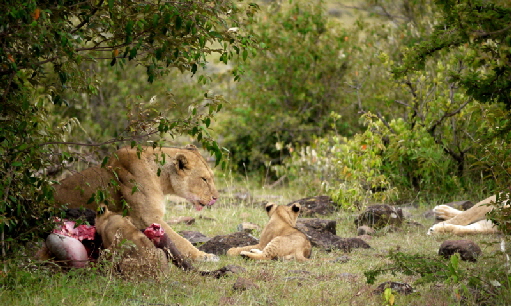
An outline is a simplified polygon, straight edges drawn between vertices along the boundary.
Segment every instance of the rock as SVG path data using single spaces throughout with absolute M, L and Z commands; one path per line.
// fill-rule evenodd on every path
M 339 249 L 349 252 L 354 248 L 371 248 L 364 240 L 357 238 L 342 238 L 336 235 L 336 220 L 327 220 L 316 218 L 298 218 L 296 227 L 306 235 L 310 240 L 312 245 L 326 250 Z
M 382 294 L 386 288 L 390 288 L 400 294 L 407 295 L 414 292 L 414 289 L 409 284 L 405 283 L 388 281 L 387 282 L 381 283 L 373 292 L 376 294 Z
M 246 272 L 246 269 L 243 267 L 235 265 L 228 265 L 224 267 L 224 268 L 228 271 L 235 274 L 240 273 Z
M 255 230 L 259 230 L 261 228 L 259 225 L 249 222 L 243 222 L 237 226 L 238 231 L 243 232 L 251 233 Z
M 318 196 L 314 197 L 310 197 L 297 200 L 287 204 L 288 206 L 294 203 L 298 203 L 302 206 L 301 215 L 303 217 L 313 217 L 317 215 L 327 215 L 331 214 L 337 210 L 337 206 L 332 200 L 329 196 Z
M 355 238 L 359 238 L 365 241 L 371 240 L 373 237 L 374 236 L 364 235 L 360 235 Z
M 208 242 L 211 238 L 208 237 L 199 232 L 195 231 L 180 231 L 179 234 L 183 237 L 187 239 L 189 241 L 194 245 L 199 245 L 197 244 Z
M 216 255 L 224 255 L 229 248 L 235 247 L 239 247 L 253 245 L 259 243 L 259 240 L 247 233 L 243 232 L 237 232 L 232 234 L 226 235 L 219 235 L 214 237 L 199 247 L 199 250 L 203 251 L 207 253 L 212 253 Z
M 434 210 L 431 209 L 431 210 L 426 211 L 423 215 L 423 217 L 428 219 L 432 219 L 436 218 L 436 216 Z
M 243 291 L 249 289 L 257 289 L 260 287 L 252 281 L 248 279 L 240 277 L 238 277 L 234 285 L 233 284 L 233 289 L 236 291 Z
M 201 275 L 204 276 L 210 276 L 218 279 L 225 276 L 232 274 L 234 274 L 246 272 L 246 269 L 240 266 L 232 265 L 227 265 L 217 270 L 211 271 L 200 271 Z
M 336 235 L 336 221 L 334 220 L 328 220 L 316 218 L 298 218 L 297 221 L 297 228 L 301 230 L 305 228 L 321 232 L 328 232 L 334 235 Z
M 425 226 L 422 224 L 416 221 L 411 220 L 407 220 L 406 222 L 407 226 L 412 227 L 420 228 L 424 228 Z
M 442 243 L 439 249 L 439 255 L 443 256 L 444 258 L 448 258 L 455 253 L 459 253 L 462 260 L 467 261 L 475 262 L 482 252 L 479 246 L 475 243 L 469 240 L 447 240 Z
M 335 221 L 331 220 L 314 219 L 298 219 L 297 228 L 305 234 L 310 240 L 312 245 L 326 250 L 341 249 L 349 253 L 353 248 L 371 248 L 364 240 L 357 238 L 342 238 L 332 233 L 333 231 L 335 234 Z
M 388 225 L 401 226 L 404 218 L 403 215 L 402 210 L 393 206 L 385 204 L 379 204 L 367 207 L 366 211 L 359 215 L 355 221 L 355 224 L 358 226 L 366 225 L 371 227 L 377 230 L 382 228 Z
M 357 235 L 361 236 L 365 235 L 369 235 L 369 236 L 374 234 L 375 232 L 375 230 L 368 226 L 365 225 L 358 227 L 357 231 Z
M 166 221 L 168 225 L 169 224 L 181 224 L 181 223 L 189 225 L 195 223 L 195 219 L 193 217 L 185 216 L 178 216 L 180 217 L 175 217 L 171 219 Z
M 465 200 L 461 200 L 463 201 L 457 201 L 444 204 L 445 205 L 452 207 L 459 210 L 465 211 L 474 206 L 474 205 L 471 201 Z
M 350 259 L 351 258 L 345 255 L 338 257 L 330 262 L 337 263 L 347 263 Z

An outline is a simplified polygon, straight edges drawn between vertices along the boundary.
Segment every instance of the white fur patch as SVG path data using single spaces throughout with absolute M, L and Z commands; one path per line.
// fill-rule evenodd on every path
M 429 229 L 427 234 L 430 235 L 441 233 L 450 232 L 454 234 L 461 235 L 466 234 L 489 233 L 493 233 L 497 231 L 492 222 L 488 220 L 483 220 L 464 226 L 463 225 L 447 224 L 443 222 L 434 225 Z

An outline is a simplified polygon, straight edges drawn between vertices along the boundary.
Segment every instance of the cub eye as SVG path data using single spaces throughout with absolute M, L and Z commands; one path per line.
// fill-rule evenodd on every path
M 207 179 L 203 177 L 202 180 L 205 182 L 207 182 Z

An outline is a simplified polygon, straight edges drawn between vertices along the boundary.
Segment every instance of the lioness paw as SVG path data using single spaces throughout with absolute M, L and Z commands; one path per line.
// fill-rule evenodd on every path
M 452 218 L 461 213 L 462 211 L 456 209 L 447 205 L 437 205 L 433 210 L 437 219 L 447 220 Z
M 432 226 L 428 231 L 428 235 L 434 235 L 436 234 L 449 232 L 453 231 L 453 228 L 457 226 L 451 224 L 447 224 L 443 222 L 441 222 Z

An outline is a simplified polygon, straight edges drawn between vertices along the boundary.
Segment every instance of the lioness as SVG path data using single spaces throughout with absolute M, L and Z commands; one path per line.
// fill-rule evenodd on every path
M 432 226 L 428 231 L 428 235 L 450 232 L 459 235 L 483 233 L 485 234 L 496 233 L 499 231 L 491 221 L 486 219 L 486 214 L 492 210 L 493 206 L 488 204 L 496 202 L 496 197 L 495 195 L 479 202 L 471 208 L 465 211 L 461 211 L 446 205 L 440 205 L 435 207 L 434 210 L 435 214 L 438 219 L 447 220 Z
M 196 209 L 200 210 L 207 205 L 213 205 L 219 196 L 214 184 L 212 171 L 195 146 L 190 145 L 183 148 L 160 148 L 144 147 L 141 152 L 134 148 L 121 148 L 112 155 L 104 167 L 92 167 L 68 177 L 55 186 L 55 199 L 58 204 L 63 205 L 67 204 L 68 208 L 74 208 L 83 207 L 96 210 L 99 205 L 94 201 L 88 201 L 99 190 L 103 190 L 102 194 L 98 193 L 100 200 L 108 204 L 108 209 L 115 213 L 120 213 L 126 210 L 136 228 L 143 229 L 154 223 L 160 224 L 169 237 L 184 256 L 197 260 L 218 260 L 217 255 L 204 253 L 196 248 L 187 240 L 176 233 L 163 219 L 165 213 L 164 196 L 168 194 L 172 194 L 185 198 L 194 204 Z
M 268 203 L 265 208 L 270 219 L 268 223 L 264 228 L 262 232 L 259 244 L 255 245 L 236 248 L 232 248 L 227 251 L 227 255 L 233 256 L 238 255 L 243 255 L 254 259 L 263 260 L 275 259 L 276 258 L 288 260 L 289 259 L 295 259 L 299 261 L 304 261 L 311 257 L 311 244 L 308 238 L 300 231 L 296 227 L 296 223 L 301 207 L 299 203 L 294 203 L 290 206 L 282 205 L 278 206 L 273 203 Z

